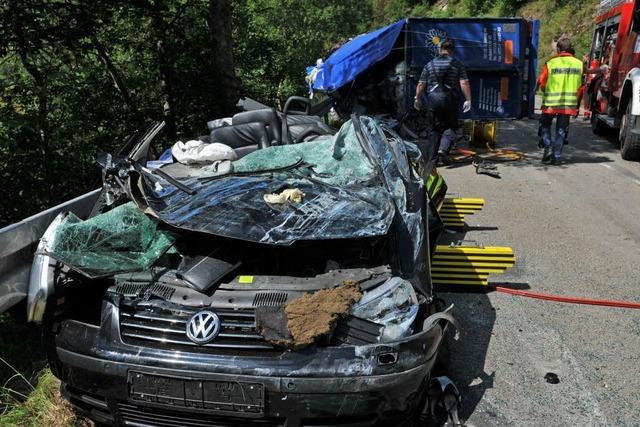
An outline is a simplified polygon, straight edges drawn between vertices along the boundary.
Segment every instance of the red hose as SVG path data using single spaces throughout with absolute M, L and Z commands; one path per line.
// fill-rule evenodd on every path
M 558 295 L 540 293 L 515 289 L 499 286 L 492 286 L 496 291 L 508 294 L 515 295 L 544 300 L 567 303 L 602 306 L 636 309 L 640 309 L 640 303 L 636 302 L 631 302 L 611 300 L 593 299 L 577 297 L 562 296 Z

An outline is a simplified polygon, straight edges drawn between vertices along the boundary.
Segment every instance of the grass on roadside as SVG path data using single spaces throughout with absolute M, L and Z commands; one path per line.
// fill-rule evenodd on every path
M 0 427 L 71 427 L 84 424 L 82 420 L 78 420 L 69 405 L 61 398 L 59 388 L 61 383 L 53 375 L 49 369 L 43 369 L 37 380 L 37 384 L 24 400 L 16 398 L 15 392 L 3 388 L 0 392 L 0 400 L 8 399 L 10 402 L 5 413 L 0 415 Z
M 69 427 L 89 425 L 82 419 L 77 418 L 68 404 L 61 398 L 59 390 L 60 383 L 46 366 L 46 358 L 41 338 L 41 332 L 38 326 L 25 323 L 20 314 L 24 312 L 19 308 L 11 315 L 5 313 L 0 315 L 0 427 Z

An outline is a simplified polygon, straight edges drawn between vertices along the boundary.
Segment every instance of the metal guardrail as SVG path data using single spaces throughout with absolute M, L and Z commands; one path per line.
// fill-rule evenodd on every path
M 0 229 L 0 314 L 26 298 L 30 270 L 35 249 L 40 238 L 53 219 L 62 211 L 69 211 L 82 218 L 86 218 L 89 214 L 102 189 L 97 189 L 90 192 L 34 215 L 19 222 Z

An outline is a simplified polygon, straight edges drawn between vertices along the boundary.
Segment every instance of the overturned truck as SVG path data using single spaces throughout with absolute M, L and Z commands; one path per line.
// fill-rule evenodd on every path
M 196 154 L 218 147 L 219 159 L 157 162 L 148 151 L 163 124 L 156 124 L 128 144 L 125 154 L 100 156 L 104 186 L 72 206 L 78 215 L 62 209 L 42 234 L 31 268 L 28 295 L 28 318 L 44 325 L 51 369 L 62 382 L 62 393 L 75 408 L 101 424 L 141 426 L 265 425 L 395 425 L 420 413 L 425 405 L 426 387 L 451 316 L 433 298 L 429 261 L 443 224 L 436 210 L 447 189 L 441 179 L 427 192 L 424 182 L 433 182 L 438 173 L 425 163 L 417 147 L 371 117 L 354 115 L 336 132 L 311 115 L 278 113 L 271 108 L 237 114 L 221 128 L 215 123 L 210 134 L 200 138 Z M 3 238 L 23 239 L 18 226 L 0 233 Z
M 538 57 L 537 50 L 540 21 L 520 18 L 405 18 L 392 24 L 354 38 L 332 53 L 324 63 L 316 66 L 310 79 L 312 89 L 327 95 L 338 114 L 347 116 L 353 112 L 371 115 L 385 114 L 408 123 L 415 131 L 420 129 L 419 117 L 425 115 L 413 109 L 415 92 L 423 67 L 438 54 L 440 42 L 447 38 L 455 43 L 455 56 L 466 66 L 472 92 L 472 109 L 464 114 L 460 99 L 460 119 L 485 120 L 497 120 L 533 117 L 535 100 L 535 83 Z M 427 105 L 426 95 L 423 104 Z

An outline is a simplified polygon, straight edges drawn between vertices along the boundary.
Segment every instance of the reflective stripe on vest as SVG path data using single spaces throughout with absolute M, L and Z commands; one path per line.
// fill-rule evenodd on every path
M 542 105 L 549 107 L 576 109 L 578 101 L 578 92 L 582 83 L 583 63 L 578 59 L 571 56 L 559 56 L 547 61 L 548 77 L 543 96 Z

